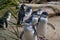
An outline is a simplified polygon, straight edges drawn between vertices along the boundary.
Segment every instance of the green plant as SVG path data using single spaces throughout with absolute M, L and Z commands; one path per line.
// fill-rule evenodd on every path
M 16 14 L 17 10 L 15 8 L 18 3 L 20 3 L 20 1 L 18 0 L 0 0 L 0 15 L 2 13 L 3 16 L 3 12 L 4 13 L 8 10 L 10 10 L 12 14 L 12 17 L 15 18 L 13 19 L 17 21 L 17 14 L 16 16 L 17 12 Z M 3 35 L 2 37 L 1 35 L 1 37 L 5 38 L 5 40 L 7 40 L 7 38 L 5 37 L 6 36 L 15 40 L 20 40 L 20 36 L 21 32 L 20 33 L 19 27 L 24 26 L 20 24 L 19 26 L 15 21 L 15 23 L 10 21 L 9 23 L 9 27 L 10 26 L 12 30 L 6 29 L 5 31 L 1 33 L 4 33 L 4 37 Z M 5 34 L 4 32 L 5 32 L 6 30 L 6 32 Z M 24 0 L 22 0 L 22 1 L 23 1 Z M 14 8 L 13 9 L 13 7 L 14 7 Z M 13 25 L 14 25 L 14 26 L 13 27 Z M 17 29 L 14 29 L 15 28 Z M 12 35 L 12 36 L 11 37 L 11 35 Z

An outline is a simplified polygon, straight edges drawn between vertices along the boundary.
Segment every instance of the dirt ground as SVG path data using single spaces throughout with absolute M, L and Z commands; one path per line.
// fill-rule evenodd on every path
M 54 16 L 56 17 L 49 18 L 49 23 L 53 24 L 54 25 L 56 29 L 54 30 L 49 26 L 47 26 L 47 36 L 46 36 L 48 40 L 60 40 L 60 16 Z M 0 30 L 0 36 L 4 34 L 4 33 L 9 34 L 9 32 L 5 30 Z M 7 40 L 11 40 L 13 39 L 9 39 L 8 35 L 7 37 L 6 35 Z M 0 40 L 3 40 L 5 40 L 1 38 L 3 37 L 0 37 Z M 11 34 L 11 35 L 15 37 L 15 36 Z M 9 26 L 8 28 L 10 29 Z
M 50 27 L 48 25 L 47 30 L 47 38 L 50 40 L 60 40 L 60 16 L 54 16 L 56 17 L 49 18 L 49 22 L 53 24 L 54 25 L 56 29 L 54 30 Z

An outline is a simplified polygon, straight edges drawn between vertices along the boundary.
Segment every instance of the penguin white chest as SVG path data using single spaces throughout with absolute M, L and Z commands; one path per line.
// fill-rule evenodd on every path
M 38 17 L 33 17 L 32 20 L 33 25 L 34 24 L 38 23 Z
M 11 13 L 9 13 L 7 20 L 8 21 L 10 21 L 11 17 Z

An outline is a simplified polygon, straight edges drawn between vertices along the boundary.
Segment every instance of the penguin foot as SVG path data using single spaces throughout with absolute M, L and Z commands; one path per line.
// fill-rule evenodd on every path
M 49 40 L 47 38 L 43 37 L 38 37 L 38 40 Z

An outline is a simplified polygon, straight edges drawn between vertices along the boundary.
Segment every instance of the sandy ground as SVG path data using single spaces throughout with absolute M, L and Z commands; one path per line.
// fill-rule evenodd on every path
M 50 40 L 60 40 L 60 16 L 57 16 L 50 18 L 49 21 L 51 23 L 55 26 L 56 29 L 54 30 L 50 27 L 48 25 L 47 30 L 47 38 Z
M 55 26 L 56 30 L 54 30 L 49 26 L 47 26 L 47 36 L 46 36 L 48 40 L 60 40 L 60 16 L 54 16 L 56 17 L 49 18 L 49 22 Z M 5 34 L 9 34 L 9 32 L 5 30 L 0 30 L 0 37 L 2 35 L 4 36 L 6 35 L 3 35 L 3 34 L 7 33 Z M 9 39 L 9 37 L 7 35 L 6 38 L 8 39 L 6 40 L 13 40 L 11 38 Z M 1 38 L 3 37 L 1 37 L 0 38 L 0 40 L 3 40 L 5 40 Z M 13 37 L 14 36 L 15 37 L 12 33 L 11 36 Z M 11 31 L 12 29 L 8 27 Z

